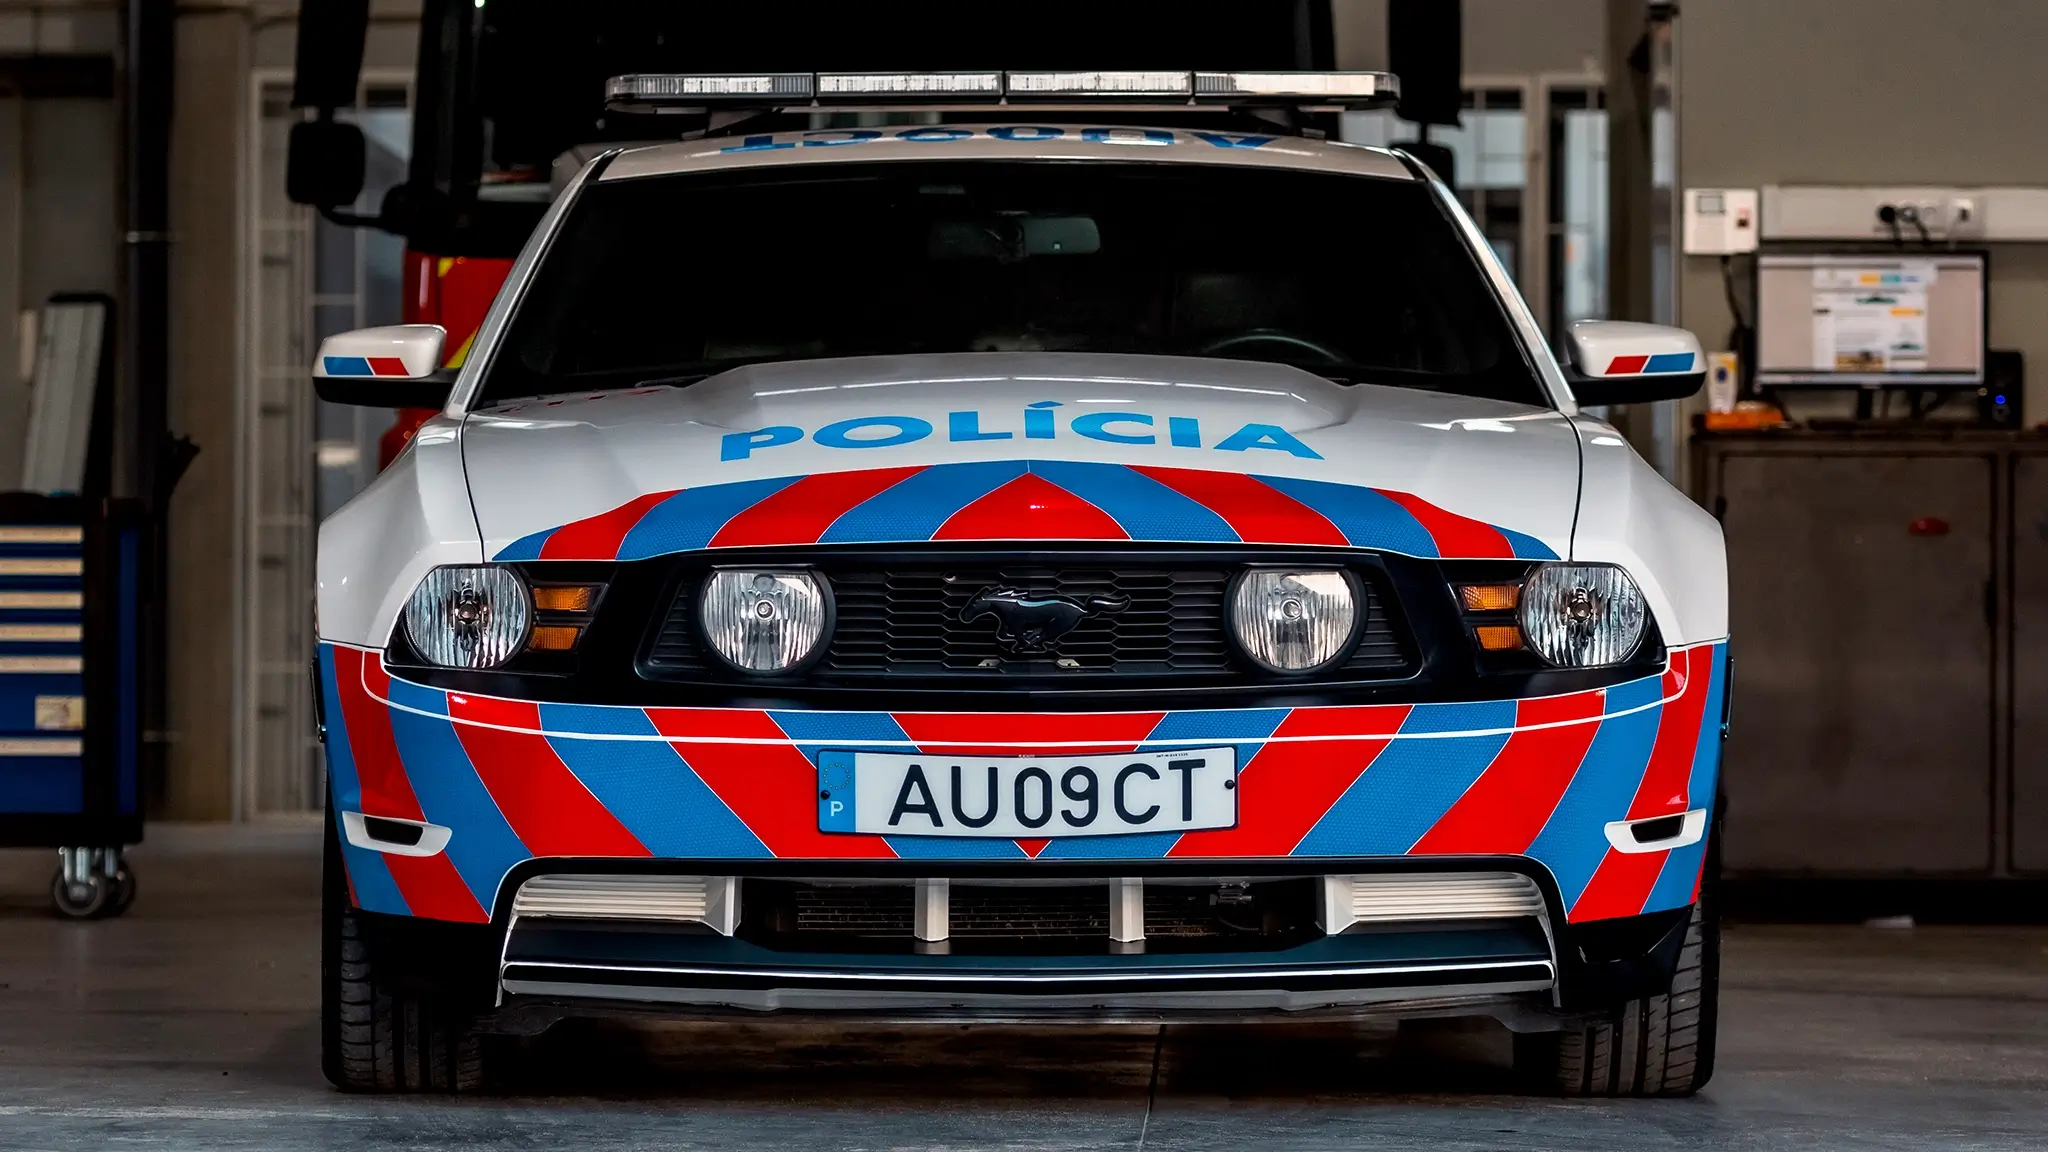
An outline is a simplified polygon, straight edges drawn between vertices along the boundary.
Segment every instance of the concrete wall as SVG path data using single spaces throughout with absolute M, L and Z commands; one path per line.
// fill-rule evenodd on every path
M 2048 4 L 2037 0 L 1957 0 L 1937 5 L 1918 0 L 1714 0 L 1684 5 L 1680 28 L 1680 179 L 1685 185 L 1754 187 L 1771 183 L 2048 184 L 2048 75 L 2041 54 L 2048 41 Z M 2036 421 L 2048 415 L 2048 244 L 2006 245 L 1992 249 L 1991 344 L 2022 349 L 2028 361 L 2027 410 Z M 1682 319 L 1712 347 L 1721 347 L 1731 324 L 1715 260 L 1687 258 L 1682 279 Z

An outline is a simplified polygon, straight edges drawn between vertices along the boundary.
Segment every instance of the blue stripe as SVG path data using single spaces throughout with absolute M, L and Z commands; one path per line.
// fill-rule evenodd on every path
M 526 561 L 539 559 L 543 548 L 548 539 L 559 529 L 551 528 L 519 538 L 499 551 L 494 558 L 498 562 Z
M 325 750 L 330 792 L 329 819 L 338 821 L 341 811 L 361 811 L 360 787 L 338 693 L 333 645 L 319 644 L 319 662 L 324 711 L 328 723 Z M 359 907 L 367 911 L 409 916 L 410 909 L 400 893 L 381 853 L 353 846 L 342 835 L 341 848 L 345 867 Z
M 323 364 L 326 374 L 330 376 L 369 376 L 373 375 L 368 359 L 363 357 L 348 357 L 328 356 L 323 358 Z
M 708 786 L 670 743 L 644 740 L 587 740 L 565 735 L 549 735 L 549 744 L 581 783 L 656 856 L 688 858 L 767 858 L 773 854 Z M 540 703 L 541 726 L 548 732 L 659 736 L 645 712 L 636 708 Z
M 1643 370 L 1645 374 L 1690 372 L 1694 369 L 1695 355 L 1690 352 L 1652 355 L 1648 360 Z
M 1708 813 L 1708 836 L 1711 832 L 1722 744 L 1721 719 L 1725 688 L 1726 644 L 1722 643 L 1713 647 L 1708 694 L 1688 785 L 1689 804 L 1695 808 L 1705 808 Z M 1698 844 L 1670 852 L 1643 910 L 1647 912 L 1680 907 L 1691 902 L 1693 889 L 1707 846 L 1707 838 L 1703 837 Z
M 800 479 L 792 476 L 714 485 L 680 491 L 649 510 L 624 537 L 617 559 L 626 561 L 703 548 L 731 518 Z
M 446 713 L 446 693 L 394 679 L 390 683 L 391 702 L 430 714 L 422 715 L 395 707 L 389 712 L 399 754 L 427 821 L 454 829 L 446 854 L 483 909 L 494 909 L 498 886 L 509 869 L 532 855 L 510 828 L 474 769 Z
M 1625 818 L 1652 753 L 1661 715 L 1661 677 L 1653 676 L 1608 688 L 1604 719 L 1568 788 L 1528 851 L 1551 869 L 1567 909 L 1575 904 L 1609 848 L 1603 828 L 1607 822 Z M 1645 705 L 1652 705 L 1625 717 L 1614 714 Z
M 1223 518 L 1200 503 L 1127 466 L 1115 464 L 1057 461 L 1030 461 L 1029 471 L 1105 511 L 1135 540 L 1237 543 L 1240 539 Z
M 1297 855 L 1394 855 L 1407 853 L 1493 761 L 1507 741 L 1517 713 L 1514 700 L 1471 703 L 1422 705 L 1412 708 L 1399 731 L 1404 734 L 1502 730 L 1492 734 L 1428 739 L 1396 739 L 1386 746 L 1300 842 Z
M 769 715 L 814 766 L 825 749 L 906 754 L 913 751 L 902 744 L 910 739 L 892 715 L 881 712 L 859 713 L 830 713 L 776 710 Z M 913 859 L 1017 859 L 1025 856 L 1012 840 L 995 837 L 900 836 L 884 838 L 899 857 Z
M 1495 526 L 1497 530 L 1508 540 L 1513 549 L 1514 556 L 1519 559 L 1554 560 L 1559 558 L 1556 552 L 1540 540 L 1532 536 Z
M 820 537 L 820 543 L 860 543 L 929 540 L 951 515 L 1002 485 L 1026 473 L 1027 464 L 1021 460 L 934 465 L 908 477 L 840 515 Z
M 1351 545 L 1429 558 L 1440 556 L 1434 541 L 1422 524 L 1396 501 L 1368 487 L 1282 477 L 1260 475 L 1255 477 L 1327 518 L 1345 535 Z

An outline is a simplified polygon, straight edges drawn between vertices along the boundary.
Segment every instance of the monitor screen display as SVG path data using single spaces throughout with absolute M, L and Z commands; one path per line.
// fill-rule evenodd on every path
M 1756 297 L 1757 385 L 1975 387 L 1983 382 L 1986 338 L 1986 263 L 1982 252 L 1902 252 L 1879 254 L 1766 254 L 1758 257 Z

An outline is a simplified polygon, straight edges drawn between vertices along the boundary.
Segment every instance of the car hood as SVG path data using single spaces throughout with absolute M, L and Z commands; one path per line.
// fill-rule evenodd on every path
M 499 559 L 623 559 L 735 545 L 888 543 L 936 539 L 1089 540 L 1113 539 L 1349 545 L 1424 555 L 1544 557 L 1567 554 L 1578 497 L 1580 450 L 1570 422 L 1552 410 L 1410 389 L 1340 385 L 1286 365 L 1212 359 L 1056 353 L 985 353 L 816 360 L 744 367 L 690 384 L 523 401 L 470 413 L 463 426 L 463 456 L 486 555 Z

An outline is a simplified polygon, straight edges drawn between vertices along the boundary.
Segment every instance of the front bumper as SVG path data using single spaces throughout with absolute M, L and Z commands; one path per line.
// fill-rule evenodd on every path
M 1332 859 L 1518 858 L 1546 872 L 1559 923 L 1581 923 L 1683 908 L 1694 900 L 1705 851 L 1704 818 L 1716 795 L 1726 643 L 1673 648 L 1665 673 L 1606 688 L 1532 699 L 1457 703 L 1085 713 L 917 713 L 558 705 L 443 691 L 390 677 L 377 651 L 323 643 L 320 657 L 334 810 L 419 829 L 414 843 L 352 836 L 343 845 L 353 902 L 363 911 L 457 922 L 489 923 L 515 868 L 546 859 L 726 861 L 726 875 L 772 861 L 864 862 L 917 861 L 938 873 L 962 863 L 1094 861 L 1110 876 L 1169 861 L 1205 861 L 1219 875 L 1250 861 L 1287 859 L 1305 873 Z M 1212 831 L 1036 840 L 897 837 L 819 831 L 816 759 L 826 749 L 896 751 L 975 757 L 1108 753 L 1234 743 L 1241 768 L 1237 827 Z M 1633 843 L 1627 831 L 1670 827 L 1673 834 Z

